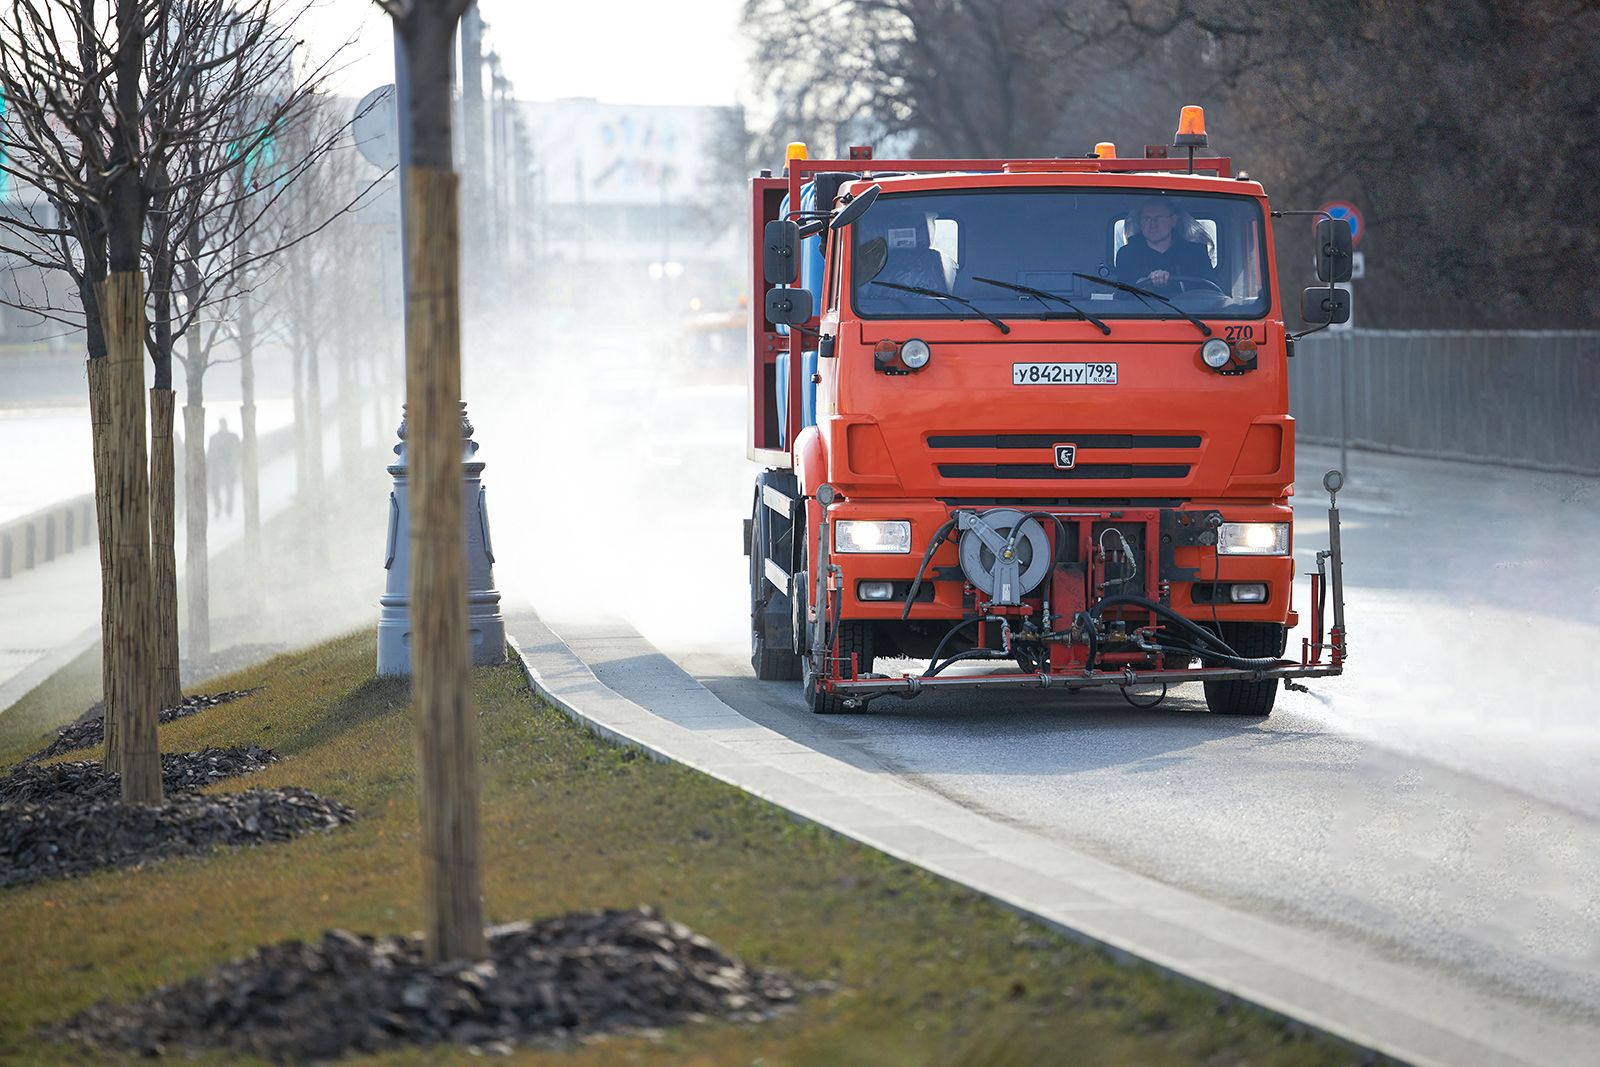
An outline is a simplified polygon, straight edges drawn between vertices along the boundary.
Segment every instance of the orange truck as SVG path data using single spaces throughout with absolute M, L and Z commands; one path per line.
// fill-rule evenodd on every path
M 800 680 L 810 708 L 820 714 L 860 711 L 885 694 L 908 698 L 930 689 L 1116 687 L 1133 704 L 1150 707 L 1174 684 L 1199 680 L 1213 713 L 1268 716 L 1280 682 L 1341 673 L 1346 656 L 1337 501 L 1341 473 L 1327 473 L 1329 545 L 1310 572 L 1310 626 L 1296 659 L 1283 658 L 1292 627 L 1294 436 L 1286 383 L 1296 335 L 1286 331 L 1277 285 L 1271 220 L 1297 212 L 1271 211 L 1260 183 L 1234 175 L 1230 159 L 1207 155 L 1202 112 L 1186 107 L 1173 145 L 1147 146 L 1142 157 L 1119 158 L 1110 143 L 1081 158 L 990 160 L 878 160 L 863 146 L 843 160 L 813 160 L 792 143 L 783 173 L 752 179 L 752 292 L 762 295 L 751 321 L 749 458 L 760 465 L 744 537 L 749 560 L 752 664 L 759 678 Z M 1319 285 L 1302 294 L 1301 317 L 1314 329 L 1347 320 L 1351 238 L 1347 223 L 1325 217 L 1315 224 Z M 883 660 L 923 660 L 927 666 L 880 672 Z

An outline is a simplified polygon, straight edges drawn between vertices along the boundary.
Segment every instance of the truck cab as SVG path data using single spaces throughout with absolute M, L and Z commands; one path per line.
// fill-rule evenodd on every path
M 1314 581 L 1319 630 L 1298 664 L 1281 659 L 1295 615 L 1292 521 L 1294 422 L 1288 411 L 1289 343 L 1276 278 L 1268 201 L 1259 183 L 1235 177 L 1227 158 L 1173 159 L 1160 146 L 1146 158 L 976 161 L 790 161 L 787 176 L 753 180 L 759 303 L 752 328 L 750 458 L 760 463 L 748 526 L 753 667 L 763 679 L 800 678 L 813 711 L 858 711 L 882 694 L 989 685 L 1119 686 L 1126 695 L 1199 679 L 1213 712 L 1268 715 L 1280 680 L 1338 672 L 1344 655 L 1342 625 L 1325 645 L 1320 634 L 1323 585 Z M 874 668 L 886 658 L 928 660 L 928 669 L 893 679 Z M 785 278 L 784 255 L 812 265 Z

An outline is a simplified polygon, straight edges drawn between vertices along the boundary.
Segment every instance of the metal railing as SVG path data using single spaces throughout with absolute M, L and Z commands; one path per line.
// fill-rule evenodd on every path
M 0 579 L 8 579 L 18 572 L 31 569 L 93 543 L 95 538 L 96 518 L 93 494 L 85 494 L 56 504 L 0 526 Z
M 1299 441 L 1414 455 L 1600 476 L 1600 331 L 1390 331 L 1358 330 L 1324 331 L 1300 341 L 1290 368 L 1290 405 Z
M 0 580 L 9 579 L 50 562 L 93 542 L 98 531 L 93 492 L 67 499 L 17 519 L 0 524 Z M 294 425 L 290 424 L 277 427 L 260 435 L 257 442 L 259 462 L 263 464 L 292 452 L 294 445 Z M 178 488 L 180 501 L 183 493 L 181 482 Z

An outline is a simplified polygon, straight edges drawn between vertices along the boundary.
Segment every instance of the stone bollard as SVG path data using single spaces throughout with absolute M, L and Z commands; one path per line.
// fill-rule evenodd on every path
M 463 458 L 463 507 L 467 561 L 468 629 L 474 665 L 498 664 L 505 661 L 505 627 L 492 569 L 494 560 L 486 506 L 486 492 L 480 481 L 485 464 L 473 458 L 480 445 L 471 439 L 474 431 L 462 403 Z M 382 676 L 411 676 L 410 567 L 409 513 L 406 450 L 406 423 L 403 415 L 394 452 L 400 458 L 387 468 L 393 479 L 385 555 L 386 585 L 380 603 L 377 650 L 377 675 Z

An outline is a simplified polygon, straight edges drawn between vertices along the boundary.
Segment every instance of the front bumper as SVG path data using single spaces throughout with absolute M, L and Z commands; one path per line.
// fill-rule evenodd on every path
M 1058 516 L 1068 534 L 1064 562 L 1076 562 L 1079 531 L 1114 525 L 1127 530 L 1142 524 L 1150 534 L 1141 540 L 1140 591 L 1153 599 L 1160 598 L 1183 614 L 1221 621 L 1268 621 L 1293 626 L 1297 621 L 1292 602 L 1293 556 L 1219 556 L 1212 544 L 1196 543 L 1212 530 L 1205 522 L 1214 514 L 1226 521 L 1291 523 L 1293 510 L 1282 505 L 1192 503 L 1179 508 L 1053 507 L 1018 506 L 1018 510 Z M 840 501 L 827 508 L 828 525 L 835 527 L 838 520 L 908 520 L 913 534 L 908 554 L 832 552 L 830 562 L 840 569 L 843 581 L 842 617 L 861 620 L 901 620 L 904 609 L 904 595 L 888 600 L 867 600 L 858 595 L 861 582 L 892 582 L 901 590 L 915 580 L 931 537 L 958 510 L 986 510 L 982 507 L 933 501 L 870 501 Z M 912 620 L 960 619 L 975 608 L 960 568 L 956 538 L 945 541 L 922 571 L 922 587 L 933 589 L 931 598 L 924 592 L 904 616 Z M 1213 602 L 1204 595 L 1215 584 L 1253 583 L 1267 586 L 1267 599 L 1251 603 Z

